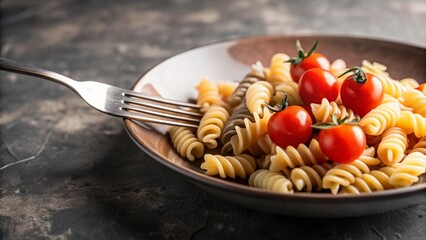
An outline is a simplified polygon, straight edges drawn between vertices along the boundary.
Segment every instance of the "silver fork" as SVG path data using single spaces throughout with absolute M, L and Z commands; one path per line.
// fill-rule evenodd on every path
M 91 81 L 84 81 L 80 82 L 54 72 L 30 66 L 4 58 L 0 58 L 0 70 L 2 70 L 43 78 L 63 85 L 69 88 L 79 95 L 84 101 L 92 107 L 104 113 L 115 116 L 148 122 L 170 125 L 197 128 L 202 115 L 199 105 L 162 98 L 112 86 L 103 83 Z

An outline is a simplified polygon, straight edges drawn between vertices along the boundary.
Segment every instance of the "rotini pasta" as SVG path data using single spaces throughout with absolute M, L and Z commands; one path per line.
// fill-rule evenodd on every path
M 404 91 L 402 98 L 403 98 L 403 102 L 405 106 L 412 108 L 412 112 L 418 114 L 423 115 L 421 116 L 426 117 L 426 95 L 424 94 L 420 91 L 413 89 L 411 89 L 405 92 Z
M 213 104 L 218 103 L 221 101 L 220 95 L 219 94 L 219 90 L 216 84 L 208 79 L 204 78 L 196 87 L 197 92 L 198 90 L 197 104 L 198 104 L 203 107 L 206 111 L 208 107 Z
M 418 176 L 425 173 L 426 169 L 426 156 L 420 152 L 412 152 L 406 156 L 402 162 L 395 166 L 395 171 L 391 175 L 389 179 L 389 183 L 394 186 L 399 188 L 400 187 L 406 187 L 411 185 L 419 180 Z
M 419 138 L 425 136 L 426 136 L 426 118 L 425 118 L 419 114 L 416 114 L 409 111 L 401 111 L 400 116 L 397 120 L 396 125 L 396 126 L 401 128 L 405 130 L 407 134 L 412 133 L 414 132 L 415 136 Z
M 204 157 L 204 161 L 201 165 L 201 169 L 206 170 L 206 174 L 211 175 L 215 175 L 220 174 L 218 175 L 222 178 L 230 177 L 228 178 L 234 178 L 237 176 L 243 179 L 250 175 L 256 170 L 256 165 L 255 160 L 251 155 L 244 154 L 237 156 L 223 156 L 219 155 L 205 154 Z
M 375 191 L 381 191 L 393 188 L 393 187 L 389 182 L 390 177 L 396 169 L 392 167 L 383 167 L 378 170 L 374 170 L 369 173 L 365 173 L 360 176 L 362 177 L 356 177 L 354 183 L 346 187 L 343 187 L 340 193 L 344 193 L 359 194 L 368 192 L 369 193 Z
M 299 85 L 295 82 L 291 81 L 287 81 L 277 85 L 275 88 L 275 93 L 272 99 L 275 104 L 281 104 L 283 97 L 283 92 L 288 95 L 287 96 L 287 100 L 289 105 L 303 105 L 303 103 L 299 94 Z
M 355 182 L 355 177 L 361 177 L 363 173 L 370 173 L 370 166 L 374 166 L 380 164 L 380 160 L 374 157 L 375 153 L 375 149 L 371 147 L 364 151 L 362 155 L 356 160 L 351 163 L 345 164 L 338 164 L 336 165 L 326 173 L 323 179 L 323 189 L 330 189 L 333 194 L 337 194 L 341 186 L 346 187 Z
M 223 106 L 217 105 L 213 105 L 206 111 L 204 115 L 200 121 L 199 127 L 197 131 L 197 136 L 198 140 L 205 144 L 207 148 L 212 149 L 217 147 L 218 145 L 217 139 L 221 136 L 224 125 L 227 120 L 228 120 L 229 116 L 228 110 Z
M 290 179 L 292 182 L 294 187 L 299 191 L 305 190 L 305 192 L 309 192 L 316 191 L 318 192 L 322 190 L 322 179 L 326 173 L 332 166 L 326 162 L 321 164 L 316 164 L 312 166 L 302 166 L 292 169 L 290 175 Z
M 401 111 L 397 103 L 390 102 L 392 103 L 387 103 L 379 105 L 364 116 L 359 122 L 359 124 L 366 134 L 371 135 L 379 135 L 383 133 L 387 129 L 394 126 L 400 117 Z
M 383 133 L 382 137 L 382 141 L 379 143 L 377 151 L 378 158 L 384 163 L 389 166 L 391 166 L 396 163 L 401 161 L 403 159 L 405 151 L 408 145 L 408 141 L 406 132 L 402 129 L 398 127 L 393 127 L 388 129 Z
M 230 140 L 234 155 L 239 155 L 245 150 L 246 150 L 261 137 L 267 132 L 267 125 L 269 120 L 271 116 L 271 112 L 265 107 L 264 107 L 262 116 L 256 113 L 253 114 L 254 120 L 252 123 L 248 118 L 244 119 L 244 127 L 235 126 L 236 135 L 232 136 Z
M 195 160 L 195 158 L 200 158 L 204 153 L 204 145 L 200 142 L 198 140 L 194 133 L 188 128 L 184 127 L 170 127 L 168 130 L 174 148 L 178 151 L 181 156 L 186 158 L 191 161 Z
M 275 86 L 283 82 L 288 81 L 292 81 L 292 79 L 290 75 L 290 62 L 286 62 L 291 58 L 286 54 L 282 53 L 277 53 L 272 56 L 270 66 L 270 73 L 267 80 L 269 82 L 273 85 Z
M 292 193 L 294 192 L 292 182 L 285 177 L 285 176 L 278 172 L 275 172 L 264 169 L 260 169 L 255 172 L 250 176 L 249 181 L 249 186 L 262 189 L 269 190 L 273 192 L 286 193 Z
M 271 162 L 269 170 L 274 171 L 280 171 L 286 168 L 293 168 L 306 165 L 314 165 L 319 162 L 323 162 L 326 160 L 326 156 L 322 152 L 316 139 L 311 139 L 309 146 L 301 144 L 296 148 L 289 146 L 285 149 L 278 146 L 276 146 L 275 150 L 275 154 L 271 156 Z
M 341 119 L 345 118 L 349 121 L 353 120 L 357 117 L 352 110 L 348 109 L 344 106 L 342 105 L 338 106 L 336 102 L 329 102 L 326 98 L 322 98 L 321 104 L 312 103 L 311 105 L 311 109 L 313 114 L 314 115 L 317 122 L 330 122 L 332 121 L 332 117 L 333 115 Z
M 259 81 L 255 83 L 248 87 L 246 94 L 246 104 L 251 113 L 253 113 L 262 114 L 265 103 L 269 103 L 271 99 L 273 92 L 273 88 L 271 84 L 265 81 Z

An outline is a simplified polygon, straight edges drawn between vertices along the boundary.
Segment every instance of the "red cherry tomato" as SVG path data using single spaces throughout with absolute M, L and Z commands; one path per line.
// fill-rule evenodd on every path
M 351 124 L 342 124 L 330 128 L 324 129 L 319 132 L 318 140 L 321 151 L 328 157 L 332 160 L 339 163 L 349 163 L 355 160 L 360 157 L 364 150 L 366 146 L 366 139 L 365 134 L 361 128 L 357 125 Z
M 343 83 L 340 90 L 340 95 L 344 106 L 354 111 L 353 112 L 361 117 L 365 116 L 367 113 L 376 107 L 382 102 L 384 94 L 383 87 L 379 79 L 374 75 L 366 72 L 363 79 L 357 78 L 354 74 L 365 74 L 356 71 L 355 69 L 355 73 L 347 77 Z M 360 69 L 357 71 L 361 71 Z
M 281 147 L 285 148 L 289 146 L 297 147 L 300 143 L 305 143 L 311 137 L 312 131 L 312 120 L 309 114 L 305 109 L 300 106 L 292 105 L 272 115 L 268 123 L 267 127 L 269 136 L 274 143 Z
M 336 77 L 330 72 L 321 68 L 314 68 L 305 72 L 301 77 L 299 83 L 299 94 L 302 100 L 305 105 L 309 105 L 312 103 L 320 103 L 324 97 L 330 101 L 334 101 L 337 99 L 339 92 L 339 88 Z
M 330 63 L 328 59 L 323 55 L 318 53 L 312 53 L 311 55 L 303 59 L 300 63 L 294 64 L 291 65 L 290 70 L 290 74 L 294 82 L 299 82 L 301 75 L 306 71 L 313 68 L 320 68 L 328 70 L 330 70 Z

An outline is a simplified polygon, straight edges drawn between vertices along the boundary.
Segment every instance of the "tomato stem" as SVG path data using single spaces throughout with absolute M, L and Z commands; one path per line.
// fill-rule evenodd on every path
M 305 52 L 301 45 L 300 41 L 298 39 L 296 42 L 296 46 L 298 53 L 298 57 L 293 57 L 286 61 L 287 62 L 289 62 L 294 65 L 294 64 L 298 64 L 311 55 L 317 47 L 319 42 L 319 40 L 317 39 L 311 49 L 306 53 Z
M 365 73 L 360 67 L 356 66 L 347 70 L 337 77 L 339 78 L 344 75 L 350 72 L 354 72 L 352 76 L 351 77 L 353 80 L 360 84 L 364 84 L 367 80 L 366 74 Z
M 340 118 L 337 117 L 337 114 L 335 114 L 331 116 L 332 121 L 330 122 L 319 122 L 313 125 L 312 127 L 316 129 L 327 129 L 336 126 L 344 124 L 356 124 L 359 122 L 359 118 L 357 116 L 353 119 L 349 121 L 347 121 L 348 119 L 348 117 Z
M 288 97 L 287 93 L 281 90 L 277 90 L 284 93 L 285 94 L 285 98 L 284 96 L 281 106 L 280 104 L 275 105 L 277 106 L 272 107 L 269 103 L 265 102 L 265 106 L 270 110 L 273 112 L 279 112 L 283 110 L 288 107 Z

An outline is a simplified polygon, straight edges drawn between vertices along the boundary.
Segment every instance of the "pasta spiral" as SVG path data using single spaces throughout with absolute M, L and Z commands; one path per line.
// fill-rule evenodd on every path
M 397 103 L 390 102 L 392 103 L 388 103 L 382 104 L 373 109 L 364 116 L 359 122 L 359 124 L 364 131 L 368 135 L 379 135 L 383 133 L 387 129 L 394 126 L 399 118 L 401 113 L 401 111 Z
M 217 85 L 213 82 L 205 78 L 196 86 L 196 90 L 198 91 L 197 104 L 201 106 L 202 106 L 202 108 L 206 110 L 209 106 L 213 104 L 221 102 L 221 98 L 219 94 L 219 90 Z
M 275 86 L 283 82 L 288 81 L 292 81 L 292 79 L 290 75 L 290 62 L 285 62 L 291 58 L 286 54 L 282 53 L 277 53 L 272 56 L 270 66 L 270 75 L 267 77 L 270 77 L 266 80 L 271 83 L 271 84 Z
M 418 141 L 413 147 L 411 152 L 420 152 L 424 154 L 426 154 L 426 136 L 423 137 L 418 140 Z
M 382 84 L 384 93 L 388 94 L 396 98 L 402 97 L 403 93 L 406 91 L 406 87 L 399 82 L 394 80 L 390 78 L 388 73 L 386 71 L 386 66 L 383 65 L 379 63 L 371 63 L 366 60 L 365 60 L 363 61 L 362 62 L 362 70 L 367 73 L 371 73 L 377 76 L 380 81 Z
M 265 106 L 265 102 L 268 103 L 270 102 L 273 92 L 273 88 L 271 84 L 265 81 L 259 81 L 255 83 L 248 87 L 246 94 L 246 104 L 251 113 L 255 113 L 262 114 L 263 108 Z
M 395 170 L 390 177 L 389 182 L 392 185 L 396 187 L 404 187 L 411 186 L 415 182 L 419 180 L 418 176 L 426 172 L 426 156 L 420 152 L 412 152 L 406 156 L 403 161 L 395 166 Z
M 303 105 L 303 103 L 299 94 L 299 87 L 298 83 L 291 81 L 288 81 L 281 83 L 275 87 L 275 94 L 273 97 L 274 103 L 276 103 L 281 104 L 283 97 L 281 92 L 285 92 L 287 95 L 287 100 L 289 105 Z
M 408 145 L 408 141 L 406 132 L 402 129 L 398 127 L 393 127 L 388 129 L 383 133 L 382 137 L 382 141 L 379 143 L 377 151 L 378 158 L 384 163 L 389 166 L 401 161 L 403 159 L 405 151 Z
M 249 181 L 249 186 L 262 189 L 269 190 L 274 192 L 285 193 L 294 193 L 293 186 L 290 180 L 289 180 L 279 172 L 275 172 L 264 169 L 261 169 L 256 171 L 250 176 Z
M 286 168 L 293 168 L 306 165 L 314 165 L 319 162 L 323 162 L 326 160 L 326 156 L 321 152 L 318 141 L 316 139 L 312 139 L 309 145 L 301 144 L 296 148 L 289 146 L 285 149 L 278 146 L 276 146 L 275 150 L 275 154 L 271 156 L 271 162 L 269 170 L 274 171 L 280 171 Z
M 249 74 L 247 74 L 244 78 L 238 85 L 232 94 L 228 97 L 227 102 L 231 107 L 235 107 L 242 103 L 243 100 L 246 94 L 246 92 L 249 86 L 258 81 L 265 80 L 266 77 L 262 67 L 261 64 L 258 64 L 253 66 Z
M 184 127 L 170 127 L 168 130 L 172 143 L 174 147 L 182 157 L 184 157 L 191 161 L 195 160 L 195 158 L 199 158 L 203 156 L 204 152 L 204 145 L 200 142 L 198 140 L 194 133 L 188 128 Z
M 342 105 L 338 106 L 336 102 L 332 101 L 333 102 L 329 102 L 326 98 L 322 98 L 321 104 L 312 103 L 311 105 L 311 109 L 314 116 L 317 122 L 328 122 L 332 121 L 332 116 L 334 115 L 338 118 L 347 118 L 348 121 L 354 120 L 357 117 L 352 110 L 348 109 L 344 106 Z
M 404 92 L 403 97 L 403 101 L 405 106 L 413 108 L 412 109 L 413 113 L 416 113 L 421 115 L 426 118 L 426 95 L 424 94 L 420 91 L 414 89 L 410 89 L 409 91 Z
M 220 137 L 225 123 L 229 119 L 229 114 L 226 108 L 222 106 L 218 105 L 213 105 L 208 109 L 200 121 L 200 124 L 197 130 L 197 138 L 203 143 L 210 149 L 216 148 L 219 145 L 216 139 Z
M 392 167 L 383 167 L 378 170 L 374 170 L 369 173 L 365 173 L 360 176 L 362 177 L 356 177 L 354 183 L 348 186 L 343 188 L 339 193 L 346 193 L 359 194 L 363 192 L 383 191 L 384 190 L 393 188 L 393 186 L 389 183 L 389 179 L 391 175 L 396 169 Z
M 237 134 L 236 129 L 237 126 L 241 127 L 245 127 L 244 119 L 247 119 L 252 122 L 254 121 L 254 117 L 250 112 L 245 103 L 246 102 L 242 102 L 239 106 L 236 107 L 226 123 L 223 129 L 221 140 L 224 145 L 223 145 L 222 149 L 222 153 L 226 153 L 231 151 L 232 150 L 232 146 L 230 141 L 231 137 Z
M 338 194 L 340 186 L 346 187 L 355 182 L 355 177 L 361 177 L 363 173 L 370 173 L 370 166 L 376 165 L 380 164 L 380 160 L 374 157 L 375 153 L 375 149 L 371 147 L 366 149 L 360 157 L 354 161 L 350 163 L 346 164 L 337 164 L 331 169 L 327 172 L 323 179 L 323 189 L 330 189 L 333 194 Z
M 396 122 L 396 126 L 401 128 L 405 130 L 407 134 L 413 133 L 414 131 L 415 136 L 419 138 L 425 136 L 426 136 L 426 118 L 422 117 L 420 114 L 416 114 L 409 111 L 401 111 L 400 116 Z
M 251 155 L 244 154 L 237 156 L 224 156 L 220 155 L 204 154 L 204 161 L 201 165 L 201 169 L 206 170 L 206 175 L 215 175 L 219 174 L 222 179 L 227 177 L 234 178 L 237 176 L 244 179 L 245 178 L 256 170 L 256 165 L 255 160 Z
M 332 166 L 326 162 L 321 164 L 317 164 L 312 166 L 303 166 L 292 169 L 290 175 L 290 179 L 297 190 L 300 191 L 305 190 L 305 192 L 311 192 L 314 190 L 318 192 L 322 189 L 322 178 L 326 173 Z
M 234 155 L 239 155 L 245 150 L 246 150 L 261 137 L 267 132 L 267 125 L 269 120 L 272 115 L 268 108 L 264 107 L 262 116 L 256 113 L 253 114 L 254 120 L 252 123 L 248 118 L 244 119 L 244 127 L 235 126 L 236 135 L 232 136 L 230 140 Z

